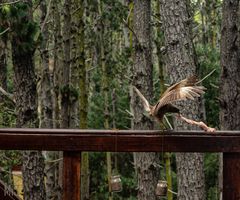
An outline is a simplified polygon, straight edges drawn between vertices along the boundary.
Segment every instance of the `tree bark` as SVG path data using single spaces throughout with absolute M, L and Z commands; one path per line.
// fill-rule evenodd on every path
M 133 26 L 134 36 L 134 41 L 133 72 L 133 78 L 132 85 L 136 86 L 148 100 L 153 96 L 152 68 L 151 49 L 151 28 L 150 24 L 151 18 L 151 6 L 149 0 L 135 0 L 134 3 Z M 138 180 L 138 200 L 156 200 L 155 191 L 155 187 L 156 187 L 159 175 L 158 170 L 158 158 L 157 153 L 135 153 L 134 157 L 135 161 L 135 167 L 137 172 Z M 153 125 L 152 121 L 143 114 L 144 109 L 136 93 L 132 92 L 131 101 L 131 106 L 134 114 L 133 129 L 153 129 Z
M 27 42 L 25 41 L 18 42 L 20 41 L 17 35 L 12 38 L 12 54 L 14 74 L 14 83 L 15 91 L 14 93 L 16 101 L 17 119 L 16 125 L 19 129 L 20 127 L 31 128 L 38 128 L 37 109 L 36 81 L 35 77 L 33 57 L 34 53 L 34 49 L 26 50 L 22 49 L 21 42 Z M 44 184 L 44 160 L 41 151 L 23 151 L 23 164 L 22 169 L 23 173 L 24 197 L 25 200 L 42 200 L 46 199 L 46 196 Z M 31 21 L 31 17 L 27 17 L 26 20 Z
M 41 71 L 41 88 L 40 92 L 41 110 L 40 127 L 45 128 L 53 128 L 53 117 L 52 92 L 51 94 L 52 88 L 52 80 L 50 75 L 49 64 L 49 54 L 48 50 L 49 28 L 48 24 L 46 23 L 45 22 L 47 15 L 47 9 L 49 9 L 46 0 L 42 0 L 40 5 L 41 13 L 42 36 L 43 37 L 41 45 Z
M 240 43 L 240 36 L 239 31 L 240 25 L 239 16 L 240 18 L 239 9 L 239 0 L 231 1 L 223 0 L 222 14 L 221 37 L 221 47 L 220 51 L 221 57 L 221 61 L 220 94 L 220 128 L 223 130 L 240 130 L 240 106 L 238 105 L 240 100 L 239 91 L 240 78 L 239 80 L 240 72 Z M 223 166 L 222 155 L 220 156 L 219 173 L 219 191 L 221 192 L 223 188 L 223 176 L 222 178 Z M 220 198 L 222 198 L 222 193 L 220 193 Z
M 63 28 L 63 65 L 62 80 L 62 85 L 60 90 L 61 92 L 61 128 L 69 128 L 70 126 L 70 97 L 71 93 L 70 84 L 70 74 L 71 56 L 71 52 L 70 54 L 71 48 L 71 39 L 70 41 L 71 33 L 71 2 L 70 0 L 66 0 L 64 1 L 63 10 L 64 17 Z
M 165 39 L 165 44 L 167 51 L 167 69 L 171 82 L 174 83 L 192 75 L 196 75 L 196 65 L 194 51 L 191 34 L 191 19 L 188 10 L 187 0 L 182 1 L 174 0 L 161 0 L 161 11 L 164 29 Z M 176 154 L 178 181 L 178 200 L 195 199 L 205 199 L 203 164 L 203 154 L 197 153 L 188 153 L 184 154 L 178 153 Z M 199 120 L 199 102 L 195 101 L 185 101 L 177 104 L 183 115 L 189 118 Z M 175 120 L 175 128 L 180 130 L 185 129 L 191 129 L 196 128 Z
M 40 127 L 43 128 L 49 128 L 49 129 L 53 128 L 53 101 L 52 94 L 53 84 L 50 72 L 49 57 L 49 53 L 48 49 L 49 43 L 49 31 L 50 27 L 46 20 L 48 20 L 50 5 L 51 1 L 50 0 L 47 6 L 47 3 L 49 1 L 43 0 L 40 5 L 41 15 L 41 22 L 42 40 L 40 48 L 41 62 L 41 80 L 39 96 L 40 108 Z M 57 200 L 59 186 L 58 188 L 58 182 L 56 182 L 56 176 L 58 169 L 57 170 L 58 165 L 52 161 L 57 159 L 57 153 L 53 151 L 47 151 L 46 154 L 46 164 L 45 168 L 46 180 L 46 200 Z
M 50 68 L 52 68 L 53 78 L 53 127 L 56 128 L 60 128 L 61 126 L 61 113 L 60 109 L 61 101 L 61 94 L 60 89 L 62 84 L 61 83 L 61 78 L 63 75 L 63 44 L 62 29 L 61 16 L 60 12 L 62 8 L 62 4 L 59 3 L 59 0 L 52 0 L 52 15 L 51 15 L 53 23 L 54 42 L 53 59 L 50 59 L 49 62 Z M 56 152 L 55 156 L 53 157 L 55 161 L 56 160 L 60 159 L 55 171 L 55 181 L 54 181 L 56 185 L 56 195 L 58 200 L 62 200 L 62 191 L 61 191 L 63 184 L 62 185 L 63 161 L 59 158 L 63 158 L 63 153 L 61 152 Z
M 59 128 L 60 126 L 60 100 L 61 102 L 60 93 L 61 80 L 63 68 L 63 45 L 61 19 L 60 9 L 61 5 L 58 4 L 59 0 L 52 0 L 52 17 L 54 28 L 53 26 L 54 38 L 54 42 L 53 59 L 50 59 L 50 63 L 49 63 L 53 69 L 53 81 L 54 93 L 53 91 L 54 96 L 53 107 L 54 105 L 53 114 L 53 119 L 54 125 L 53 123 L 54 128 Z
M 80 69 L 78 64 L 78 60 L 80 56 L 78 51 L 79 47 L 78 41 L 79 37 L 78 30 L 79 20 L 80 22 L 81 18 L 79 18 L 78 12 L 81 12 L 81 4 L 79 7 L 78 2 L 73 1 L 71 7 L 71 12 L 73 13 L 71 16 L 71 56 L 70 81 L 70 85 L 71 89 L 70 98 L 71 100 L 69 108 L 70 110 L 70 128 L 79 128 L 79 80 L 80 82 L 79 75 L 79 71 Z M 76 12 L 75 9 L 78 8 Z
M 104 37 L 106 36 L 105 32 L 106 27 L 105 27 L 103 19 L 102 19 L 99 24 L 100 32 L 99 36 L 100 56 L 100 62 L 102 73 L 101 86 L 101 90 L 104 100 L 104 126 L 105 130 L 110 128 L 109 122 L 110 124 L 109 97 L 108 99 L 109 92 L 109 81 L 107 65 L 105 55 L 108 53 L 106 52 L 107 46 Z M 112 173 L 111 158 L 111 152 L 106 152 L 107 173 L 108 183 L 108 190 L 109 194 L 108 196 L 108 200 L 112 200 L 113 198 L 113 194 L 111 191 L 111 177 Z M 103 7 L 103 1 L 98 0 L 98 8 L 99 16 L 102 17 L 104 8 Z
M 239 80 L 240 72 L 240 44 L 239 46 L 240 38 L 239 31 L 240 25 L 239 16 L 239 0 L 233 1 L 228 1 L 224 0 L 223 3 L 223 13 L 221 35 L 221 77 L 220 92 L 220 119 L 221 129 L 228 130 L 240 130 L 240 106 L 237 105 L 240 100 L 239 91 L 240 78 Z
M 84 23 L 84 0 L 75 0 L 73 4 L 74 5 L 73 10 L 78 7 L 78 10 L 74 13 L 73 18 L 73 27 L 75 35 L 75 44 L 72 45 L 73 50 L 72 61 L 73 59 L 72 74 L 72 85 L 77 88 L 78 88 L 78 92 L 79 96 L 76 102 L 77 106 L 76 118 L 79 122 L 78 127 L 82 129 L 87 129 L 88 98 L 87 81 L 87 71 L 85 63 L 85 51 L 84 44 L 85 46 Z M 90 183 L 89 176 L 89 161 L 88 152 L 82 152 L 81 155 L 81 200 L 90 200 L 89 193 L 89 187 Z
M 7 68 L 6 57 L 7 59 L 6 52 L 6 42 L 2 39 L 0 39 L 0 86 L 5 90 L 7 90 Z M 4 95 L 0 93 L 0 102 L 1 104 L 4 98 Z

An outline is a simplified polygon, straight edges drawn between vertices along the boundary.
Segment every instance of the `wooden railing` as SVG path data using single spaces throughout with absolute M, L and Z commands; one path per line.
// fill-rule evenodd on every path
M 220 131 L 210 134 L 199 131 L 169 131 L 171 132 L 135 130 L 134 131 L 112 130 L 80 130 L 58 129 L 0 129 L 0 150 L 8 149 L 15 150 L 45 150 L 64 151 L 63 184 L 63 200 L 80 200 L 80 179 L 81 151 L 90 151 L 103 152 L 107 151 L 116 152 L 223 152 L 223 200 L 236 200 L 240 199 L 240 131 Z

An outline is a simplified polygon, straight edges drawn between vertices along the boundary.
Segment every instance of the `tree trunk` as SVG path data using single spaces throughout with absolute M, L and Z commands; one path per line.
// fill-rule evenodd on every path
M 239 31 L 240 25 L 239 16 L 239 0 L 231 1 L 223 1 L 223 12 L 221 37 L 221 64 L 222 72 L 221 70 L 220 99 L 220 119 L 221 129 L 228 130 L 240 130 L 240 106 L 237 105 L 240 99 L 239 93 L 239 89 L 240 79 L 239 80 L 240 72 L 239 68 L 240 64 L 240 44 L 239 46 L 240 38 Z
M 52 96 L 52 92 L 51 94 L 52 88 L 52 84 L 50 75 L 49 64 L 48 40 L 49 38 L 49 27 L 47 23 L 45 23 L 45 19 L 47 14 L 47 10 L 49 5 L 47 5 L 46 0 L 42 0 L 40 6 L 41 11 L 42 37 L 43 37 L 41 45 L 41 88 L 40 92 L 41 110 L 40 127 L 45 128 L 53 128 L 53 115 Z
M 0 38 L 0 86 L 6 93 L 7 91 L 7 47 L 6 40 L 2 38 Z M 11 122 L 10 123 L 9 117 L 9 113 L 5 111 L 9 108 L 8 107 L 7 102 L 8 98 L 5 98 L 10 96 L 4 96 L 6 95 L 1 92 L 0 93 L 0 108 L 1 112 L 0 119 L 0 125 L 3 127 L 9 127 Z M 10 175 L 9 178 L 11 177 Z
M 53 128 L 53 97 L 52 99 L 53 80 L 50 73 L 49 56 L 48 46 L 49 42 L 49 31 L 50 27 L 46 21 L 48 17 L 49 13 L 50 6 L 51 0 L 47 6 L 47 0 L 43 0 L 40 5 L 41 15 L 41 22 L 42 40 L 40 48 L 41 58 L 41 79 L 39 100 L 40 104 L 40 127 L 43 128 L 49 128 L 49 129 Z M 56 182 L 56 178 L 57 170 L 58 165 L 52 161 L 56 160 L 56 155 L 57 153 L 53 151 L 48 151 L 50 152 L 46 152 L 46 164 L 45 168 L 46 180 L 46 200 L 57 200 L 58 182 Z
M 7 68 L 6 57 L 7 59 L 6 52 L 6 42 L 2 39 L 0 39 L 0 85 L 5 91 L 7 88 Z M 0 103 L 2 103 L 3 99 L 4 98 L 2 94 L 0 92 Z
M 62 84 L 63 68 L 63 58 L 64 60 L 63 51 L 63 46 L 62 25 L 61 11 L 62 9 L 62 3 L 59 3 L 59 0 L 52 0 L 52 18 L 54 26 L 53 25 L 54 39 L 54 43 L 53 60 L 51 59 L 49 64 L 52 65 L 53 69 L 53 107 L 54 107 L 53 112 L 53 127 L 55 128 L 59 128 L 62 126 L 61 119 L 61 109 L 60 111 L 61 103 L 61 88 Z M 63 185 L 62 183 L 63 173 L 62 175 L 63 169 L 63 162 L 64 161 L 60 160 L 56 170 L 55 173 L 55 182 L 57 189 L 58 187 L 57 194 L 57 199 L 60 200 L 62 199 L 62 192 L 61 190 Z M 59 159 L 63 158 L 63 153 L 61 152 L 56 152 L 55 159 Z
M 158 67 L 158 72 L 160 91 L 160 96 L 163 94 L 166 89 L 165 82 L 165 72 L 164 68 L 165 66 L 165 62 L 163 53 L 161 49 L 164 45 L 163 31 L 161 25 L 160 27 L 160 23 L 155 29 L 155 38 L 154 42 L 155 42 L 157 58 L 157 62 L 156 64 Z M 172 200 L 173 198 L 173 193 L 169 191 L 171 191 L 173 190 L 172 185 L 172 179 L 171 160 L 171 153 L 166 152 L 164 155 L 161 155 L 164 157 L 165 165 L 165 170 L 167 183 L 168 187 L 167 198 L 168 200 Z M 161 2 L 157 1 L 155 7 L 155 13 L 154 13 L 157 19 L 155 22 L 158 23 L 160 20 L 160 3 Z M 161 125 L 160 123 L 160 128 L 163 129 L 165 128 L 163 122 Z M 162 179 L 163 179 L 162 175 L 161 178 Z
M 81 20 L 78 15 L 78 12 L 81 12 L 81 7 L 79 7 L 78 2 L 73 1 L 71 7 L 71 12 L 73 13 L 71 16 L 71 59 L 70 80 L 70 85 L 71 89 L 70 98 L 70 119 L 70 128 L 74 129 L 79 128 L 79 77 L 79 70 L 78 61 L 79 55 L 78 48 L 79 50 L 78 41 L 78 28 L 79 20 Z M 76 12 L 75 9 L 78 8 Z
M 22 49 L 21 43 L 19 43 L 19 39 L 17 36 L 12 39 L 12 54 L 14 74 L 14 81 L 15 93 L 14 93 L 16 101 L 17 119 L 16 125 L 19 129 L 21 127 L 30 128 L 37 128 L 38 126 L 37 114 L 36 83 L 33 58 L 34 51 L 33 49 L 27 50 Z M 46 199 L 45 189 L 44 184 L 44 160 L 41 151 L 23 151 L 23 164 L 22 169 L 23 173 L 24 197 L 25 200 L 42 200 Z M 31 17 L 26 20 L 31 21 Z
M 239 67 L 240 65 L 240 36 L 239 31 L 240 25 L 239 16 L 240 18 L 239 9 L 239 0 L 231 1 L 224 0 L 222 9 L 221 42 L 221 61 L 220 94 L 220 126 L 222 130 L 240 130 L 240 106 L 238 105 L 240 100 L 239 91 L 240 78 L 239 80 L 240 73 Z M 219 173 L 219 190 L 222 191 L 222 174 Z M 222 156 L 220 156 L 220 172 L 222 172 Z M 220 196 L 221 199 L 221 193 Z
M 49 63 L 53 69 L 53 85 L 54 89 L 53 94 L 54 94 L 53 107 L 54 105 L 53 114 L 53 124 L 54 128 L 59 128 L 60 126 L 60 100 L 61 100 L 60 96 L 60 92 L 61 80 L 63 68 L 63 46 L 61 26 L 61 20 L 60 9 L 61 3 L 59 6 L 58 1 L 59 0 L 52 0 L 52 17 L 54 28 L 53 26 L 54 38 L 54 44 L 53 59 L 50 59 L 50 63 Z
M 11 40 L 12 46 L 12 56 L 14 76 L 14 86 L 15 90 L 14 93 L 16 101 L 16 107 L 17 115 L 16 126 L 19 128 L 38 128 L 37 107 L 37 100 L 36 81 L 34 65 L 33 59 L 35 48 L 35 43 L 33 37 L 29 37 L 29 28 L 29 24 L 35 25 L 32 18 L 32 3 L 30 0 L 25 3 L 26 5 L 26 14 L 18 18 L 18 21 L 13 21 L 12 27 L 15 32 L 12 36 Z M 22 156 L 23 162 L 22 169 L 23 173 L 24 199 L 27 200 L 42 200 L 46 199 L 46 196 L 44 182 L 44 160 L 41 151 L 24 151 Z M 25 28 L 24 31 L 20 31 L 16 28 Z M 16 26 L 20 24 L 20 27 Z
M 190 16 L 187 7 L 187 0 L 182 1 L 174 0 L 161 0 L 161 11 L 164 28 L 165 40 L 165 45 L 167 49 L 167 70 L 170 77 L 171 83 L 174 83 L 192 75 L 196 74 L 196 65 L 193 45 L 191 35 L 191 26 Z M 203 154 L 195 153 L 176 153 L 178 180 L 178 200 L 195 199 L 199 199 L 197 200 L 205 199 L 203 164 Z M 194 101 L 185 101 L 178 104 L 182 114 L 189 118 L 199 120 L 199 102 Z M 184 124 L 180 121 L 175 121 L 175 125 L 176 129 L 193 129 L 194 127 Z
M 14 80 L 15 92 L 17 115 L 17 122 L 16 126 L 19 128 L 23 127 L 28 128 L 38 128 L 37 117 L 36 90 L 36 86 L 34 70 L 33 57 L 33 52 L 19 52 L 14 45 L 16 45 L 16 41 L 13 40 L 13 56 L 14 74 L 15 78 Z M 24 200 L 37 199 L 41 200 L 45 199 L 45 191 L 43 179 L 44 177 L 44 160 L 41 152 L 37 151 L 23 151 L 23 166 L 24 192 Z
M 102 72 L 101 87 L 102 87 L 101 90 L 104 100 L 104 127 L 105 129 L 109 129 L 110 127 L 109 123 L 110 123 L 109 101 L 108 97 L 109 89 L 109 82 L 108 73 L 105 54 L 106 54 L 106 43 L 104 40 L 105 32 L 105 28 L 103 18 L 100 22 L 99 26 L 100 28 L 99 40 L 100 50 L 100 63 Z M 108 188 L 109 194 L 108 199 L 111 200 L 113 199 L 113 196 L 111 190 L 111 182 L 110 184 L 112 172 L 111 159 L 111 153 L 107 151 L 106 156 L 107 170 L 108 184 Z M 99 0 L 98 3 L 98 11 L 101 18 L 103 15 L 103 2 Z
M 136 86 L 148 100 L 153 96 L 152 68 L 151 49 L 151 28 L 150 24 L 151 18 L 151 6 L 149 0 L 135 0 L 134 3 L 133 28 L 134 32 L 134 44 L 133 69 L 133 78 L 132 85 Z M 156 200 L 155 191 L 155 187 L 156 187 L 159 175 L 158 170 L 159 172 L 158 163 L 159 165 L 157 153 L 135 153 L 134 160 L 135 158 L 135 167 L 137 172 L 138 180 L 138 200 Z M 133 112 L 134 116 L 133 129 L 143 130 L 146 129 L 153 130 L 153 125 L 152 121 L 143 114 L 144 109 L 136 93 L 133 92 L 131 98 L 131 105 Z
M 66 0 L 64 1 L 63 12 L 64 17 L 63 28 L 63 65 L 62 80 L 62 85 L 60 89 L 61 93 L 61 128 L 69 128 L 70 124 L 70 97 L 71 93 L 70 84 L 70 75 L 71 55 L 70 53 L 71 49 L 71 39 L 70 41 L 71 33 L 71 2 L 70 0 Z
M 62 8 L 62 3 L 59 3 L 59 0 L 52 0 L 51 9 L 51 18 L 53 22 L 53 37 L 54 35 L 53 44 L 53 59 L 49 60 L 50 69 L 52 70 L 53 86 L 53 126 L 55 128 L 60 128 L 61 126 L 61 113 L 60 109 L 61 101 L 61 94 L 60 89 L 62 84 L 61 82 L 61 78 L 63 75 L 63 44 L 61 16 L 60 12 Z M 55 169 L 54 178 L 56 196 L 55 197 L 56 199 L 61 200 L 62 198 L 62 182 L 63 174 L 62 176 L 63 168 L 63 161 L 60 159 L 63 157 L 63 153 L 59 151 L 60 152 L 55 152 L 55 156 L 53 152 L 52 158 L 54 161 L 58 160 L 59 163 L 55 165 Z
M 77 120 L 81 119 L 80 120 L 78 127 L 82 129 L 87 129 L 87 123 L 88 103 L 88 99 L 87 82 L 86 78 L 87 74 L 87 71 L 85 63 L 85 56 L 84 47 L 85 43 L 84 28 L 84 0 L 75 0 L 73 6 L 74 4 L 74 9 L 77 8 L 79 9 L 74 13 L 73 18 L 73 25 L 75 36 L 75 44 L 72 45 L 73 50 L 72 60 L 74 60 L 74 66 L 72 66 L 72 84 L 78 88 L 79 97 L 77 102 Z M 82 152 L 81 155 L 81 200 L 90 200 L 89 193 L 89 187 L 90 183 L 89 176 L 89 161 L 88 152 Z M 75 65 L 75 70 L 74 68 Z

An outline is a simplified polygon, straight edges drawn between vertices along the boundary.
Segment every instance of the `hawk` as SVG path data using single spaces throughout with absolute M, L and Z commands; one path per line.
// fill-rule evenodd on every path
M 205 124 L 202 122 L 197 122 L 193 120 L 188 119 L 184 117 L 180 114 L 180 109 L 174 105 L 173 104 L 174 102 L 188 99 L 193 100 L 198 97 L 205 93 L 206 88 L 202 86 L 197 85 L 198 80 L 195 75 L 185 79 L 169 87 L 162 95 L 158 101 L 154 106 L 150 105 L 149 103 L 139 90 L 134 86 L 133 87 L 136 92 L 142 101 L 143 103 L 144 108 L 149 114 L 149 115 L 154 117 L 158 122 L 162 122 L 163 118 L 166 113 L 177 113 L 179 118 L 186 122 L 190 124 L 194 124 L 198 126 L 206 131 L 210 132 L 214 132 L 216 130 L 214 129 L 209 127 Z

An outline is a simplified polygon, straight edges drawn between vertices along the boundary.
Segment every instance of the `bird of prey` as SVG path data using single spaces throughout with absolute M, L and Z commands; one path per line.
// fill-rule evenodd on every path
M 205 87 L 197 85 L 198 80 L 195 75 L 190 77 L 185 79 L 169 87 L 162 95 L 158 101 L 154 106 L 150 105 L 149 103 L 139 90 L 134 86 L 133 87 L 136 92 L 142 101 L 143 103 L 144 108 L 149 114 L 149 115 L 154 117 L 158 122 L 162 122 L 163 118 L 166 113 L 177 113 L 179 118 L 190 124 L 194 124 L 199 126 L 203 129 L 207 131 L 212 132 L 216 130 L 207 126 L 202 122 L 197 122 L 186 118 L 181 115 L 180 112 L 179 108 L 172 104 L 173 103 L 177 101 L 190 99 L 193 100 L 203 94 L 204 94 Z

